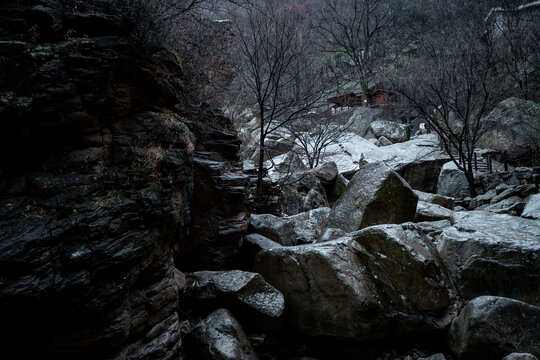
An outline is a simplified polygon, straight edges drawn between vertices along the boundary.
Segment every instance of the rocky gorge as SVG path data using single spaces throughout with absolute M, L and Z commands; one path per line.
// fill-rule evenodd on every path
M 466 181 L 452 168 L 433 135 L 408 136 L 403 127 L 372 118 L 367 126 L 360 115 L 350 121 L 359 125 L 318 168 L 310 169 L 300 165 L 291 171 L 270 173 L 266 181 L 276 199 L 273 213 L 256 213 L 253 197 L 254 174 L 241 156 L 241 141 L 232 120 L 210 105 L 189 103 L 182 84 L 182 67 L 174 53 L 164 50 L 146 55 L 127 34 L 120 18 L 97 1 L 74 9 L 57 0 L 7 0 L 0 3 L 0 160 L 0 356 L 4 359 L 288 359 L 528 359 L 540 358 L 540 177 L 538 168 L 514 168 L 502 174 L 477 174 L 481 194 L 474 198 L 458 192 Z M 285 162 L 290 153 L 277 154 L 275 163 Z M 367 140 L 369 130 L 376 141 Z

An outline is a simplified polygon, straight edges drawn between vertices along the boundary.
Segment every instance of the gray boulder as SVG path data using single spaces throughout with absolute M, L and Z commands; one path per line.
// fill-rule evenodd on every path
M 209 304 L 218 304 L 243 315 L 267 318 L 278 318 L 282 315 L 284 308 L 284 299 L 282 294 L 263 279 L 261 275 L 255 273 L 236 270 L 230 271 L 201 271 L 186 274 L 186 285 L 184 289 L 183 296 L 190 300 L 194 300 L 199 303 L 203 302 Z
M 391 141 L 384 136 L 382 136 L 378 138 L 376 145 L 380 147 L 384 146 L 388 146 L 394 144 Z
M 495 189 L 489 189 L 485 194 L 479 195 L 475 198 L 476 204 L 479 205 L 486 204 L 490 203 L 493 198 L 497 195 L 497 190 Z
M 450 210 L 454 210 L 454 199 L 451 197 L 444 196 L 436 194 L 423 192 L 415 189 L 415 193 L 419 196 L 419 201 L 423 201 L 429 203 L 436 204 L 446 208 Z
M 540 219 L 540 194 L 536 194 L 532 196 L 531 196 L 526 204 L 522 214 L 523 217 L 533 219 Z
M 288 246 L 314 242 L 322 235 L 322 227 L 331 210 L 327 207 L 322 207 L 291 216 L 279 217 L 269 214 L 252 214 L 250 228 L 253 232 L 268 238 L 276 242 L 281 245 Z
M 454 213 L 454 225 L 444 230 L 438 240 L 438 251 L 445 262 L 463 297 L 470 299 L 482 295 L 493 295 L 511 297 L 536 305 L 540 304 L 540 231 L 540 222 L 502 214 L 497 214 L 481 211 L 471 211 Z
M 523 352 L 530 353 L 536 356 L 540 356 L 540 308 L 514 299 L 490 296 L 481 296 L 468 303 L 457 318 L 452 322 L 449 333 L 449 344 L 452 352 L 461 359 L 499 359 L 512 352 Z
M 496 195 L 498 195 L 511 188 L 511 186 L 505 183 L 501 183 L 495 187 Z
M 446 360 L 445 356 L 441 353 L 436 353 L 438 354 L 435 354 L 425 358 L 418 358 L 418 360 Z
M 265 141 L 265 145 L 269 158 L 289 153 L 293 149 L 294 145 L 294 139 L 290 135 L 288 136 L 285 134 L 281 133 L 279 134 L 275 134 L 275 136 L 270 135 Z
M 322 225 L 331 211 L 331 209 L 327 207 L 321 207 L 307 212 L 287 217 L 286 218 L 293 226 L 295 231 L 302 243 L 309 243 L 314 242 L 319 239 L 322 233 Z
M 537 360 L 539 359 L 535 356 L 531 354 L 525 353 L 511 353 L 503 358 L 503 360 Z
M 324 242 L 338 239 L 347 236 L 347 234 L 344 230 L 335 228 L 327 228 L 317 242 Z
M 488 211 L 496 213 L 507 214 L 518 216 L 520 216 L 523 211 L 525 207 L 526 201 L 517 196 L 512 196 L 501 201 L 493 204 L 478 207 L 479 210 Z
M 453 211 L 439 205 L 422 201 L 418 201 L 415 218 L 414 219 L 415 222 L 430 221 L 447 220 L 451 220 L 453 217 Z
M 431 243 L 418 228 L 412 225 L 378 225 L 353 233 L 353 238 L 347 237 L 323 243 L 270 249 L 260 253 L 255 260 L 255 270 L 263 275 L 267 281 L 283 293 L 286 303 L 285 320 L 306 335 L 362 340 L 386 337 L 431 329 L 441 329 L 448 325 L 454 315 L 450 315 L 453 295 L 451 282 L 444 272 L 444 267 Z
M 246 269 L 251 270 L 253 267 L 253 263 L 256 256 L 260 251 L 273 248 L 283 246 L 278 243 L 262 235 L 253 233 L 244 236 L 242 240 L 242 245 L 239 251 L 237 260 L 237 265 L 242 269 Z
M 436 240 L 438 236 L 442 233 L 443 230 L 453 225 L 451 223 L 449 220 L 440 220 L 438 221 L 431 221 L 417 222 L 416 224 L 427 236 L 433 240 Z
M 277 169 L 278 173 L 283 174 L 291 174 L 297 172 L 303 172 L 308 170 L 308 169 L 301 159 L 297 154 L 293 152 L 289 152 L 285 157 L 282 162 L 277 165 Z
M 533 184 L 525 184 L 520 186 L 510 187 L 506 188 L 491 199 L 490 203 L 493 204 L 497 203 L 505 199 L 516 196 L 523 198 L 533 194 L 536 192 L 536 186 Z
M 371 123 L 369 128 L 376 138 L 384 137 L 394 143 L 400 142 L 404 142 L 408 140 L 410 135 L 408 125 L 400 124 L 395 122 L 389 121 L 378 120 Z
M 305 171 L 303 172 L 297 172 L 284 179 L 284 184 L 281 190 L 282 194 L 282 213 L 289 215 L 293 215 L 321 207 L 328 206 L 328 201 L 326 197 L 326 193 L 320 181 L 315 174 L 310 171 Z
M 250 217 L 250 222 L 249 229 L 250 231 L 264 236 L 281 245 L 288 246 L 295 245 L 299 242 L 298 236 L 294 229 L 293 225 L 288 221 L 286 219 L 269 214 L 252 214 Z
M 368 107 L 358 107 L 354 109 L 354 110 L 349 120 L 345 126 L 352 132 L 362 137 L 366 138 L 370 136 L 370 124 L 374 121 L 382 119 L 383 115 L 381 109 L 372 108 Z
M 219 309 L 211 314 L 206 318 L 195 326 L 186 336 L 185 344 L 188 351 L 197 359 L 216 360 L 256 360 L 258 358 L 242 327 L 227 309 Z
M 259 234 L 249 234 L 243 237 L 243 247 L 247 244 L 257 250 L 257 252 L 268 249 L 283 246 L 276 242 L 275 242 L 268 238 Z
M 410 221 L 414 219 L 417 202 L 417 196 L 403 178 L 382 162 L 363 165 L 350 181 L 345 191 L 336 203 L 328 217 L 326 224 L 327 228 L 339 228 L 349 232 L 373 225 L 389 223 L 400 223 Z
M 457 167 L 453 162 L 449 162 L 444 164 L 440 172 L 437 185 L 437 194 L 457 198 L 464 198 L 470 195 L 469 185 L 464 173 L 460 170 Z
M 540 105 L 530 101 L 520 99 L 513 97 L 503 101 L 487 116 L 483 120 L 485 127 L 492 129 L 480 138 L 477 146 L 491 149 L 507 153 L 510 159 L 521 161 L 530 161 L 532 152 L 538 152 L 540 145 Z
M 334 181 L 338 175 L 338 170 L 337 166 L 335 162 L 329 162 L 325 164 L 312 169 L 313 174 L 323 183 L 329 184 L 330 183 Z

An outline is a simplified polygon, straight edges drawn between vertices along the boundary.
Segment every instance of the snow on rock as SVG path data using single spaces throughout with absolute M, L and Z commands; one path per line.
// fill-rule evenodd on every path
M 326 161 L 334 161 L 337 165 L 340 172 L 349 172 L 358 170 L 361 162 L 373 163 L 379 161 L 383 162 L 397 172 L 409 164 L 423 160 L 446 157 L 438 148 L 438 144 L 437 137 L 433 135 L 423 135 L 414 137 L 409 141 L 381 147 L 379 147 L 370 141 L 354 134 L 350 134 L 343 142 L 328 147 L 326 153 L 329 154 Z
M 340 173 L 354 172 L 359 169 L 360 163 L 373 163 L 379 161 L 383 162 L 394 170 L 399 172 L 411 164 L 420 163 L 424 163 L 427 161 L 449 161 L 448 157 L 440 148 L 436 135 L 430 134 L 426 134 L 412 137 L 411 140 L 401 143 L 380 147 L 368 140 L 356 134 L 350 133 L 343 137 L 343 141 L 338 144 L 329 145 L 325 152 L 324 162 L 328 162 L 332 161 L 336 163 Z M 286 158 L 286 154 L 275 157 L 271 160 L 276 164 L 281 164 Z M 268 174 L 272 177 L 279 177 L 279 173 L 272 168 Z

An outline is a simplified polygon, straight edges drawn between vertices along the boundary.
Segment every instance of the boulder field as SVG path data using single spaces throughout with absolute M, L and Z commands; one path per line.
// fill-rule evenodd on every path
M 0 358 L 143 360 L 253 359 L 534 359 L 540 357 L 540 239 L 538 170 L 520 167 L 504 174 L 479 175 L 480 195 L 469 199 L 462 179 L 441 150 L 434 135 L 409 136 L 409 128 L 383 118 L 383 109 L 358 108 L 350 119 L 350 136 L 327 149 L 334 156 L 309 170 L 293 155 L 289 139 L 269 139 L 276 166 L 265 180 L 265 188 L 286 168 L 289 176 L 263 200 L 271 204 L 274 214 L 260 213 L 252 191 L 253 169 L 239 160 L 241 142 L 231 120 L 207 104 L 189 104 L 180 58 L 166 49 L 146 54 L 128 33 L 119 14 L 99 0 L 76 3 L 57 0 L 5 0 L 0 3 L 0 347 Z M 505 146 L 514 123 L 510 121 L 484 141 Z M 490 115 L 494 119 L 503 116 L 517 101 L 512 99 Z M 512 155 L 515 159 L 528 155 L 522 145 Z M 257 126 L 256 114 L 247 114 L 250 129 Z

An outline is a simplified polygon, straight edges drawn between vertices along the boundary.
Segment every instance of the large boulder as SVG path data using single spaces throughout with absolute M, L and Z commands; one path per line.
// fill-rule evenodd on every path
M 195 303 L 200 306 L 203 302 L 206 307 L 220 307 L 224 306 L 245 318 L 272 319 L 277 319 L 282 315 L 284 308 L 284 299 L 282 294 L 264 280 L 260 274 L 235 270 L 230 271 L 203 271 L 190 273 L 186 274 L 186 285 L 183 292 L 183 297 Z
M 415 190 L 415 192 L 418 196 L 419 197 L 419 201 L 423 201 L 425 202 L 434 204 L 439 205 L 446 208 L 450 210 L 454 210 L 454 199 L 451 197 L 444 196 L 436 194 L 423 192 L 421 191 Z
M 331 211 L 331 209 L 327 207 L 322 207 L 310 211 L 291 216 L 284 218 L 292 224 L 301 242 L 306 243 L 315 242 L 322 234 L 322 225 Z
M 443 166 L 439 175 L 437 186 L 437 194 L 450 197 L 459 198 L 464 198 L 470 196 L 469 185 L 467 179 L 463 171 L 460 170 L 454 162 L 448 162 Z
M 382 110 L 377 108 L 365 107 L 364 106 L 355 108 L 349 120 L 346 125 L 347 129 L 348 129 L 355 134 L 360 136 L 366 138 L 370 136 L 370 124 L 377 120 L 382 120 L 384 117 Z
M 497 214 L 480 211 L 454 213 L 454 226 L 444 230 L 438 240 L 438 251 L 445 262 L 461 293 L 465 298 L 470 299 L 482 295 L 493 295 L 511 297 L 536 305 L 540 304 L 540 231 L 540 223 L 536 220 L 530 220 L 503 214 Z
M 308 170 L 307 166 L 304 163 L 300 157 L 294 152 L 290 152 L 285 155 L 281 156 L 281 161 L 277 165 L 274 172 L 270 172 L 270 174 L 277 178 L 283 176 L 287 176 L 293 173 L 298 172 L 303 172 Z M 271 169 L 274 170 L 274 168 Z
M 418 201 L 415 218 L 414 219 L 415 222 L 429 221 L 450 220 L 453 218 L 453 211 L 439 205 L 422 201 Z
M 437 221 L 427 221 L 419 222 L 415 223 L 427 236 L 436 241 L 438 237 L 442 232 L 442 231 L 451 226 L 452 226 L 451 221 L 447 220 L 439 220 Z
M 331 183 L 335 180 L 338 175 L 338 169 L 336 163 L 333 162 L 329 162 L 324 164 L 313 169 L 312 170 L 313 174 L 324 184 L 329 184 Z
M 476 146 L 492 149 L 503 152 L 505 151 L 510 159 L 518 161 L 531 161 L 533 154 L 538 152 L 540 148 L 540 104 L 513 97 L 503 101 L 487 116 L 483 120 L 484 126 L 491 130 L 482 136 Z
M 489 211 L 496 213 L 503 213 L 518 216 L 520 216 L 524 209 L 526 204 L 526 200 L 524 200 L 517 196 L 512 196 L 494 204 L 488 205 L 484 205 L 477 208 L 477 210 Z
M 533 219 L 540 219 L 540 194 L 536 194 L 532 196 L 531 196 L 526 204 L 522 214 L 523 217 Z
M 269 214 L 252 214 L 250 227 L 253 232 L 264 236 L 282 245 L 287 246 L 315 242 L 321 236 L 322 230 L 322 225 L 329 214 L 331 210 L 327 207 L 322 207 L 291 216 L 279 217 Z
M 532 354 L 540 357 L 540 308 L 514 299 L 490 296 L 481 296 L 469 302 L 456 319 L 452 322 L 449 333 L 449 345 L 453 352 L 461 359 L 500 359 L 512 352 L 523 352 Z
M 259 252 L 268 249 L 283 246 L 278 243 L 262 235 L 253 233 L 244 236 L 242 240 L 242 245 L 239 251 L 237 261 L 237 265 L 240 269 L 244 269 L 251 270 L 253 267 L 253 263 L 256 256 Z
M 521 198 L 524 198 L 535 193 L 536 191 L 536 186 L 533 184 L 523 184 L 525 185 L 506 187 L 503 191 L 499 193 L 490 200 L 490 204 L 494 204 L 511 197 L 517 196 Z
M 248 338 L 241 326 L 228 310 L 224 309 L 219 309 L 211 314 L 195 326 L 186 336 L 185 341 L 188 352 L 193 358 L 209 360 L 257 360 L 258 358 Z
M 418 228 L 409 224 L 405 226 L 397 225 L 382 225 L 370 227 L 353 234 L 353 238 L 347 237 L 323 243 L 270 249 L 259 253 L 255 262 L 255 270 L 263 275 L 267 281 L 282 292 L 286 300 L 285 320 L 303 333 L 312 336 L 363 340 L 444 328 L 452 320 L 450 315 L 453 295 L 452 285 L 433 246 Z
M 363 165 L 349 183 L 344 193 L 335 204 L 326 221 L 326 228 L 339 228 L 349 232 L 373 225 L 391 223 L 400 223 L 414 220 L 418 197 L 404 180 L 394 171 L 382 162 Z
M 326 193 L 318 177 L 312 171 L 303 171 L 294 173 L 281 179 L 283 185 L 281 189 L 282 195 L 282 213 L 289 215 L 293 215 L 321 207 L 328 206 L 328 201 L 326 197 Z
M 298 244 L 298 236 L 294 229 L 293 225 L 285 219 L 271 214 L 252 214 L 250 217 L 250 224 L 249 229 L 253 232 L 264 236 L 281 245 L 288 246 Z
M 404 142 L 408 140 L 410 135 L 408 126 L 403 124 L 395 123 L 397 122 L 379 120 L 371 123 L 369 128 L 376 138 L 384 137 L 394 143 L 399 142 Z

